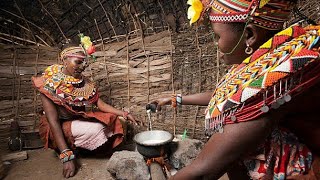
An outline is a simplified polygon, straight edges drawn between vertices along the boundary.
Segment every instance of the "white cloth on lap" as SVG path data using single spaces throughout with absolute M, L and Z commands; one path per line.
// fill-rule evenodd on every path
M 73 120 L 71 124 L 71 131 L 75 141 L 74 143 L 76 147 L 79 147 L 90 150 L 93 150 L 97 148 L 107 142 L 109 137 L 113 135 L 112 131 L 106 126 L 103 124 L 99 122 L 88 121 L 82 120 Z

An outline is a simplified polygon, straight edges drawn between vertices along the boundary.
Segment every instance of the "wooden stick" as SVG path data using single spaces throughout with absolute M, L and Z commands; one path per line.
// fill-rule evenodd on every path
M 140 37 L 141 35 L 142 46 L 144 54 L 147 59 L 147 84 L 148 88 L 147 103 L 149 103 L 150 99 L 150 63 L 149 54 L 148 56 L 145 49 L 144 34 L 143 29 L 140 22 L 138 18 L 137 18 L 138 20 L 137 21 L 140 28 L 141 33 Z M 137 13 L 135 9 L 134 8 L 134 12 Z M 131 4 L 133 2 L 130 0 Z
M 135 28 L 135 30 L 138 30 L 135 19 L 131 13 L 130 12 L 130 4 L 128 5 L 127 3 L 125 6 L 127 10 L 128 15 L 129 14 L 133 21 Z M 136 31 L 132 31 L 133 33 Z M 129 6 L 129 7 L 128 8 L 128 6 Z M 128 19 L 128 21 L 129 21 L 129 20 Z M 129 22 L 129 24 L 130 24 L 130 23 Z
M 151 179 L 158 180 L 166 180 L 164 173 L 162 169 L 162 168 L 159 163 L 155 162 L 152 162 L 149 167 L 150 169 L 150 173 Z
M 35 44 L 36 44 L 38 43 L 30 40 L 29 40 L 19 37 L 11 35 L 5 33 L 1 33 L 0 31 L 0 35 L 1 35 L 13 38 L 19 40 L 30 43 Z M 44 45 L 39 43 L 40 46 L 46 46 Z
M 50 16 L 57 26 L 60 31 L 60 32 L 66 41 L 66 42 L 70 41 L 68 39 L 63 32 L 59 25 L 55 19 L 51 14 L 43 5 L 41 1 L 42 0 L 38 0 L 38 1 L 46 13 Z
M 52 37 L 46 33 L 47 32 L 35 24 L 27 20 L 26 20 L 28 23 L 34 26 L 40 30 L 40 31 L 46 35 L 47 35 L 47 37 L 51 40 L 52 44 L 56 45 L 56 43 Z M 11 12 L 1 8 L 0 9 L 1 10 L 7 13 L 20 19 L 24 19 L 23 18 Z
M 127 96 L 128 102 L 128 108 L 130 108 L 130 84 L 129 73 L 130 73 L 129 69 L 130 65 L 129 62 L 130 58 L 129 53 L 129 36 L 128 34 L 126 40 L 127 38 L 127 80 L 128 94 L 128 98 Z
M 14 42 L 13 44 L 14 51 L 13 56 L 13 63 L 12 61 L 13 69 L 12 67 L 13 71 L 13 79 L 12 77 L 13 81 L 12 96 L 12 107 L 13 107 L 18 108 L 15 105 L 15 96 L 16 80 L 16 75 L 17 77 L 16 72 L 16 45 L 15 47 Z M 12 110 L 12 114 L 13 112 L 15 115 L 15 119 L 16 121 L 17 114 L 16 114 L 17 112 L 18 111 L 13 108 Z M 10 38 L 12 39 L 11 35 Z M 13 43 L 14 41 L 12 40 Z
M 117 40 L 118 41 L 119 41 L 117 37 L 117 34 L 111 22 L 110 18 L 107 13 L 105 9 L 100 0 L 98 0 L 99 3 L 102 8 L 109 23 L 112 29 Z
M 75 8 L 79 2 L 84 2 L 82 0 L 78 0 L 76 1 L 72 4 L 70 6 L 70 4 L 69 2 L 70 7 L 69 5 L 69 8 L 65 11 L 63 13 L 59 18 L 58 22 L 59 24 L 63 21 L 65 20 L 65 16 L 70 14 L 68 13 Z M 89 13 L 84 13 L 87 14 Z
M 2 19 L 12 24 L 14 24 L 25 30 L 30 32 L 30 29 L 29 29 L 18 23 L 14 22 L 13 21 L 9 19 L 10 20 L 6 19 Z
M 22 152 L 18 152 L 12 153 L 2 156 L 2 161 L 15 161 L 26 160 L 28 157 L 27 151 L 20 151 Z
M 15 42 L 11 40 L 1 37 L 0 38 L 0 39 L 4 40 L 8 42 L 12 42 L 11 43 L 23 46 L 23 44 Z
M 174 72 L 173 65 L 174 67 L 173 61 L 172 54 L 173 56 L 172 41 L 172 35 L 169 28 L 168 29 L 169 33 L 170 31 L 170 44 L 171 48 L 170 52 L 171 62 L 171 73 L 172 77 L 171 75 L 172 90 L 173 94 L 175 94 L 174 81 Z M 175 137 L 176 134 L 176 120 L 177 112 L 177 108 L 174 108 L 173 117 L 174 121 L 173 124 L 174 122 L 173 127 L 173 133 Z
M 18 86 L 17 91 L 18 89 L 17 94 L 17 103 L 15 116 L 15 120 L 19 121 L 18 120 L 19 114 L 20 104 L 20 100 L 19 102 L 20 98 L 20 94 L 21 82 L 21 77 L 19 67 L 20 69 L 19 64 L 19 63 L 16 64 L 18 69 L 19 74 L 18 75 Z
M 158 3 L 161 9 L 162 13 L 163 19 L 165 19 L 165 13 L 162 5 L 159 0 L 157 0 Z M 167 21 L 166 22 L 167 26 L 170 27 Z
M 199 79 L 198 84 L 199 82 L 198 89 L 198 93 L 201 93 L 201 79 L 202 81 L 201 76 L 201 64 L 202 50 L 199 45 L 199 39 L 198 32 L 196 29 L 196 45 L 199 52 L 198 57 L 198 72 L 199 76 L 198 81 Z M 199 111 L 199 105 L 197 105 L 196 110 L 195 117 L 194 115 L 194 120 L 193 129 L 192 138 L 194 138 L 196 125 L 198 113 Z
M 33 93 L 34 97 L 33 100 L 34 116 L 34 121 L 33 130 L 37 129 L 36 128 L 36 121 L 38 120 L 37 105 L 37 92 L 35 88 L 33 88 Z M 38 71 L 38 66 L 39 52 L 40 50 L 38 45 L 37 52 L 35 61 L 35 71 L 34 75 L 37 75 Z
M 28 28 L 29 30 L 30 28 L 30 32 L 32 36 L 34 41 L 35 41 L 37 44 L 36 39 L 34 35 L 33 31 L 31 31 L 30 27 L 24 16 L 21 11 L 19 6 L 15 0 L 14 1 L 14 2 L 21 16 L 25 22 Z
M 52 47 L 50 45 L 45 42 L 42 38 L 37 35 L 34 36 L 36 37 L 47 46 L 50 47 Z
M 109 78 L 109 74 L 106 62 L 106 55 L 105 57 L 106 52 L 105 50 L 103 38 L 102 36 L 96 20 L 97 19 L 94 19 L 98 33 L 100 37 L 102 45 L 102 49 L 104 53 L 103 55 L 104 67 L 105 72 L 106 70 L 107 78 L 106 77 L 108 85 L 110 85 Z

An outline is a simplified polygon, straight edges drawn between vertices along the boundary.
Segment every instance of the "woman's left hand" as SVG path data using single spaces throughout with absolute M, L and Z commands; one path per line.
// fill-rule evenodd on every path
M 135 119 L 133 115 L 132 114 L 128 114 L 127 116 L 127 120 L 131 121 L 132 122 L 136 125 L 142 125 L 141 122 L 140 122 L 136 120 Z

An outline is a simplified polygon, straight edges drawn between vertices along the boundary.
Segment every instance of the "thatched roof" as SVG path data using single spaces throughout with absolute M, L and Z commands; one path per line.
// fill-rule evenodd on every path
M 90 36 L 94 40 L 101 40 L 101 36 L 105 41 L 120 41 L 122 36 L 138 29 L 142 29 L 148 33 L 158 32 L 170 27 L 173 31 L 177 31 L 183 24 L 187 24 L 186 10 L 187 6 L 185 0 L 170 0 L 166 1 L 160 0 L 31 0 L 2 0 L 0 3 L 1 24 L 0 29 L 0 42 L 6 44 L 14 42 L 17 44 L 23 44 L 25 45 L 38 43 L 42 45 L 49 46 L 59 45 L 69 39 L 77 39 L 77 34 L 80 32 Z
M 90 36 L 94 40 L 107 42 L 116 41 L 120 41 L 125 35 L 142 29 L 144 34 L 158 32 L 169 28 L 173 31 L 177 32 L 182 29 L 189 27 L 186 14 L 187 8 L 186 0 L 31 0 L 1 0 L 0 5 L 0 43 L 5 44 L 16 44 L 31 45 L 38 44 L 44 46 L 51 46 L 60 45 L 68 39 L 78 40 L 77 36 L 80 32 Z M 320 6 L 319 0 L 300 0 L 299 7 L 302 13 L 319 22 L 319 12 Z

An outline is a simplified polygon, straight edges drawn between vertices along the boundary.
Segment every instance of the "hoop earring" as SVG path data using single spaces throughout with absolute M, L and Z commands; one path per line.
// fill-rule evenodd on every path
M 247 46 L 245 50 L 245 53 L 249 55 L 253 53 L 253 48 L 248 45 L 250 44 L 247 44 Z

